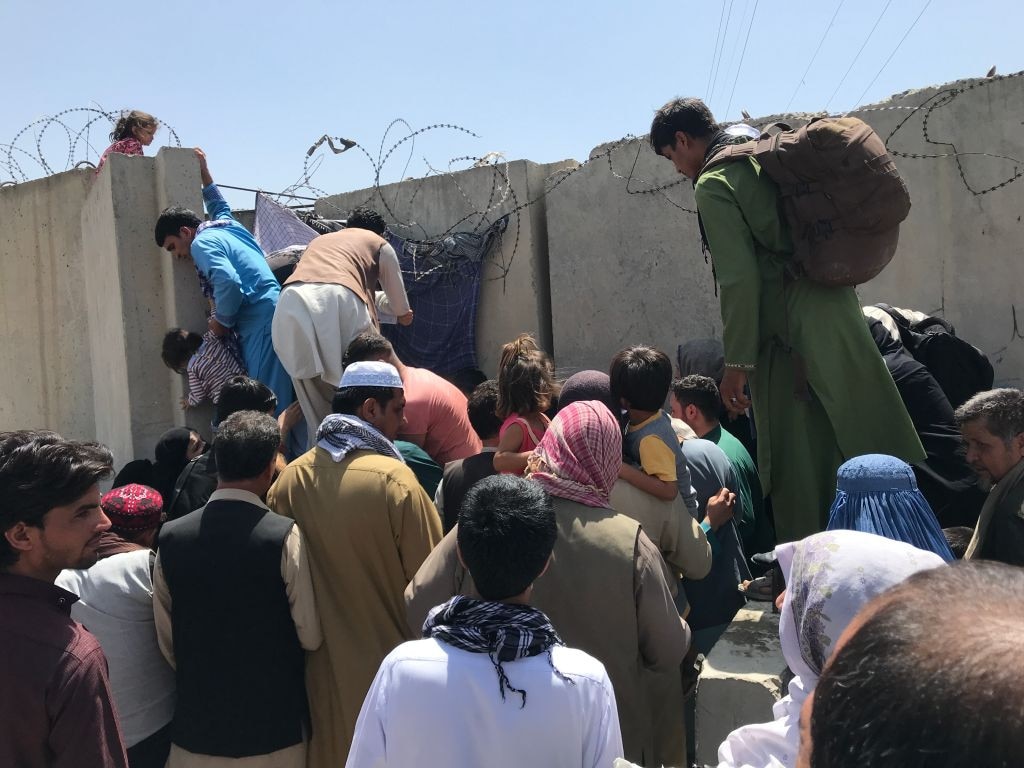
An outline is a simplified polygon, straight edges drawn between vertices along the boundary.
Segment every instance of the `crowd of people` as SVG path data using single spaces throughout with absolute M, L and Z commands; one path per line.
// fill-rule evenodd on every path
M 954 408 L 938 386 L 928 386 L 928 412 L 903 388 L 929 374 L 860 308 L 853 288 L 822 286 L 790 270 L 791 239 L 777 206 L 778 189 L 753 159 L 701 171 L 717 149 L 741 138 L 720 128 L 701 101 L 681 98 L 657 111 L 651 146 L 694 182 L 702 229 L 721 291 L 723 341 L 689 340 L 676 356 L 640 343 L 560 381 L 552 357 L 527 333 L 503 345 L 496 376 L 468 390 L 398 359 L 380 324 L 415 322 L 382 216 L 364 208 L 351 213 L 345 229 L 315 238 L 281 285 L 252 235 L 235 220 L 197 149 L 208 219 L 180 206 L 165 210 L 154 225 L 157 246 L 193 264 L 210 313 L 206 330 L 170 329 L 160 350 L 166 366 L 188 378 L 185 406 L 211 400 L 217 409 L 210 444 L 195 430 L 171 428 L 148 457 L 117 468 L 107 447 L 32 428 L 0 433 L 0 765 L 225 768 L 373 766 L 691 766 L 693 759 L 693 692 L 702 662 L 747 600 L 775 604 L 788 684 L 768 723 L 742 725 L 719 746 L 720 767 L 1014 765 L 1024 749 L 1022 678 L 1013 661 L 1024 619 L 1024 392 L 1003 387 L 975 393 Z M 157 127 L 150 115 L 130 113 L 109 151 L 140 154 Z

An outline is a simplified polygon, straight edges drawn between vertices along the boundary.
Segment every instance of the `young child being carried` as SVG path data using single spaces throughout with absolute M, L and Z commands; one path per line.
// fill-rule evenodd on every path
M 188 395 L 181 401 L 182 408 L 194 407 L 208 400 L 216 404 L 222 387 L 233 376 L 246 374 L 239 347 L 233 333 L 223 337 L 208 331 L 202 335 L 179 328 L 171 328 L 165 336 L 162 347 L 162 358 L 167 367 L 179 374 L 188 374 Z
M 691 514 L 696 515 L 699 507 L 696 493 L 691 484 L 690 471 L 672 425 L 670 415 L 662 409 L 668 395 L 672 377 L 672 363 L 664 352 L 645 346 L 634 346 L 618 352 L 612 360 L 609 375 L 612 400 L 626 410 L 628 419 L 623 442 L 624 461 L 619 474 L 622 480 L 659 499 L 671 501 L 679 494 Z
M 550 421 L 544 413 L 550 406 L 555 387 L 549 359 L 530 334 L 521 334 L 513 341 L 504 345 L 499 366 L 497 416 L 504 421 L 499 431 L 499 443 L 493 461 L 494 469 L 501 473 L 523 474 L 530 454 L 539 443 Z

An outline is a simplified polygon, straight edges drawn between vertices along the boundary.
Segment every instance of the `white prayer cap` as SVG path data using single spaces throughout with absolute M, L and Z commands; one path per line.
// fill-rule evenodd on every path
M 376 361 L 363 361 L 352 363 L 344 369 L 339 388 L 354 387 L 367 387 L 404 388 L 402 380 L 396 368 L 389 363 Z
M 739 123 L 728 126 L 725 130 L 725 133 L 732 136 L 744 137 L 748 137 L 755 140 L 759 139 L 761 135 L 761 131 L 751 125 L 743 123 Z

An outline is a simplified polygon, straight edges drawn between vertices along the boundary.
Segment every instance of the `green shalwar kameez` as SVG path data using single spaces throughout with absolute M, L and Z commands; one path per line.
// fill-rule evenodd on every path
M 873 342 L 853 288 L 834 288 L 786 276 L 785 262 L 793 250 L 789 233 L 779 214 L 777 187 L 754 159 L 747 159 L 718 166 L 700 177 L 694 192 L 719 282 L 726 366 L 747 372 L 758 435 L 758 466 L 764 493 L 772 496 L 778 542 L 797 540 L 823 529 L 836 488 L 836 470 L 846 459 L 869 453 L 891 454 L 913 464 L 925 458 L 925 453 L 895 386 Z M 805 363 L 810 401 L 797 398 L 794 353 L 799 353 Z

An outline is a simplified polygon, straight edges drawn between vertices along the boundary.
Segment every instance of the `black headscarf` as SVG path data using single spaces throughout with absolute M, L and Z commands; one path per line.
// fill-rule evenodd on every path
M 160 493 L 164 499 L 166 505 L 172 497 L 176 480 L 188 462 L 187 453 L 192 430 L 185 428 L 174 428 L 164 433 L 158 441 L 155 450 L 155 462 L 152 466 L 152 483 L 147 483 Z

